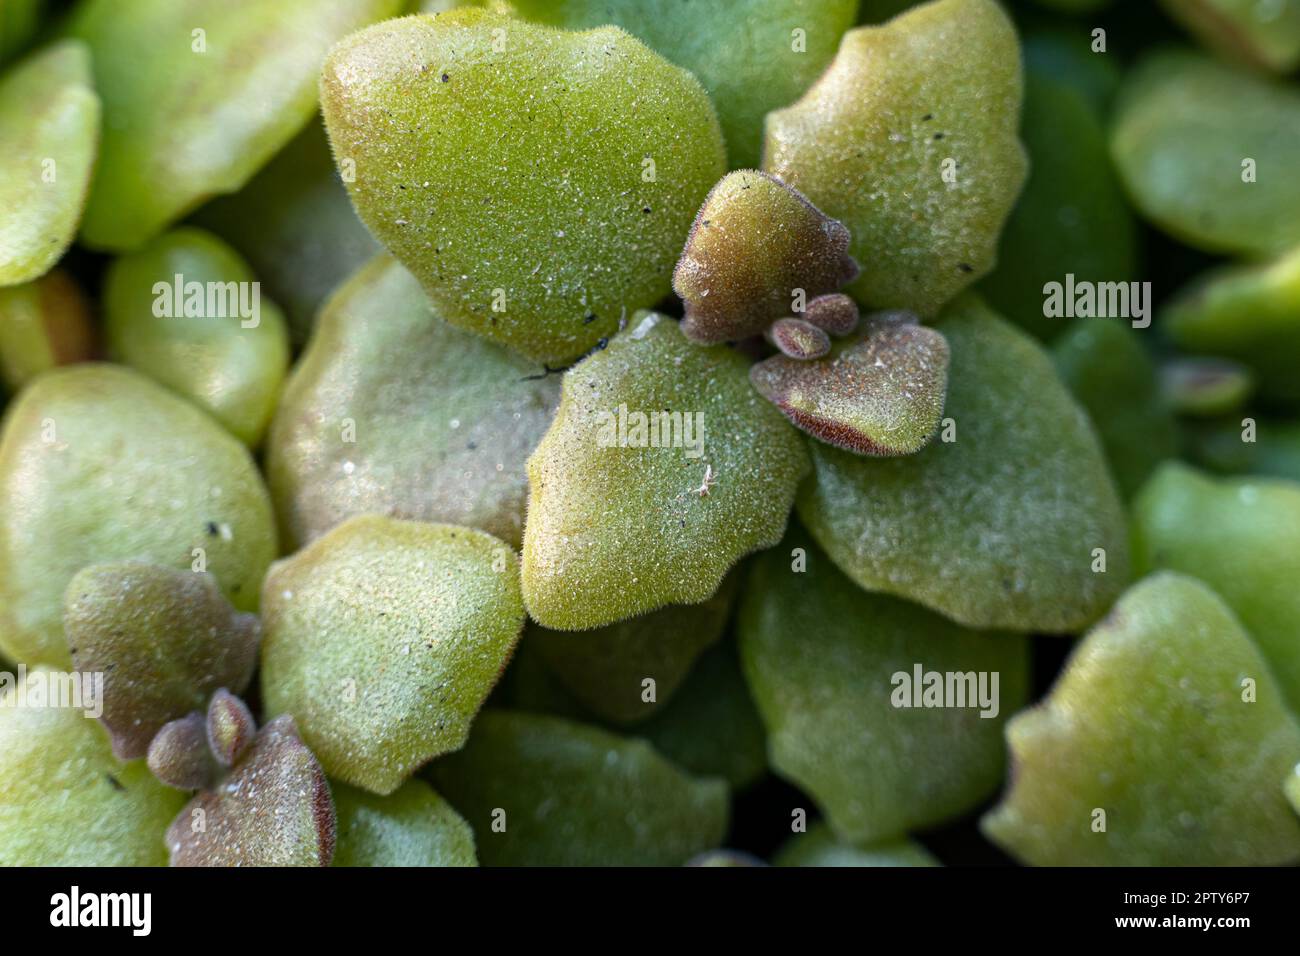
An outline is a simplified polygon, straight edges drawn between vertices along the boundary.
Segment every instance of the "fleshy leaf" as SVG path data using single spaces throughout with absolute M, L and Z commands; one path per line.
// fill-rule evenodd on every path
M 1280 782 L 1300 758 L 1300 726 L 1285 707 L 1269 669 L 1226 605 L 1205 584 L 1177 574 L 1158 574 L 1136 584 L 1077 647 L 1046 702 L 1013 718 L 1006 731 L 1015 763 L 1003 801 L 981 821 L 985 835 L 1026 863 L 1041 865 L 1234 866 L 1281 864 L 1300 860 L 1300 821 L 1287 805 Z M 1244 687 L 1248 678 L 1255 690 L 1248 700 Z
M 443 14 L 388 21 L 353 35 L 333 48 L 320 84 L 323 109 L 336 160 L 356 163 L 349 192 L 363 222 L 421 282 L 441 317 L 544 362 L 576 358 L 615 332 L 631 310 L 654 305 L 669 292 L 671 273 L 693 215 L 708 189 L 724 173 L 723 145 L 712 106 L 697 80 L 615 27 L 570 33 L 466 7 Z
M 827 333 L 818 326 L 799 318 L 787 317 L 776 321 L 769 330 L 772 341 L 784 356 L 794 359 L 807 361 L 824 357 L 831 351 L 831 341 Z
M 1229 414 L 1242 408 L 1250 398 L 1255 387 L 1255 381 L 1250 369 L 1238 362 L 1229 359 L 1191 356 L 1168 361 L 1160 369 L 1161 396 L 1167 405 L 1180 415 L 1207 417 Z
M 798 506 L 800 517 L 834 562 L 862 587 L 898 595 L 930 607 L 968 626 L 1069 633 L 1100 617 L 1128 581 L 1129 558 L 1124 514 L 1097 438 L 1084 411 L 1072 400 L 1040 346 L 969 296 L 954 304 L 939 325 L 952 350 L 946 417 L 939 439 L 914 456 L 886 460 L 862 457 L 818 442 L 809 443 L 817 479 L 802 486 Z
M 549 425 L 559 401 L 559 376 L 535 375 L 537 369 L 504 348 L 446 324 L 433 313 L 417 282 L 403 267 L 385 256 L 361 270 L 336 293 L 322 314 L 313 339 L 286 387 L 268 442 L 267 472 L 287 542 L 294 547 L 309 542 L 350 516 L 367 513 L 476 526 L 518 547 L 522 538 L 527 489 L 525 462 Z
M 155 781 L 142 762 L 123 763 L 114 757 L 102 726 L 74 707 L 51 706 L 48 697 L 38 702 L 36 692 L 52 693 L 51 680 L 64 680 L 66 676 L 35 668 L 17 682 L 7 673 L 0 684 L 0 810 L 0 867 L 33 867 L 160 866 L 167 859 L 159 836 L 186 798 Z
M 1237 474 L 1246 473 L 1292 479 L 1300 483 L 1300 421 L 1261 418 L 1210 422 L 1189 428 L 1192 458 L 1200 465 L 1219 472 Z M 1246 441 L 1247 427 L 1253 432 L 1254 441 Z
M 472 828 L 449 804 L 422 780 L 409 780 L 389 796 L 379 796 L 336 782 L 332 789 L 337 812 L 338 833 L 333 865 L 339 867 L 477 867 Z
M 851 842 L 883 841 L 954 818 L 974 807 L 998 787 L 1004 758 L 1002 728 L 1008 716 L 1027 700 L 1028 646 L 1023 636 L 970 631 L 916 605 L 887 596 L 863 592 L 800 532 L 756 560 L 742 600 L 737 627 L 745 676 L 768 731 L 769 756 L 774 770 L 815 799 L 840 837 Z M 929 703 L 929 675 L 970 674 L 960 703 L 946 698 L 920 709 L 923 691 Z
M 1208 584 L 1231 607 L 1260 648 L 1292 709 L 1300 712 L 1300 567 L 1300 482 L 1248 477 L 1214 480 L 1182 464 L 1169 463 L 1157 472 L 1135 500 L 1133 510 L 1135 561 L 1140 571 L 1166 569 L 1193 576 Z
M 1136 493 L 1162 460 L 1175 457 L 1179 451 L 1177 428 L 1170 408 L 1160 392 L 1157 371 L 1134 329 L 1119 320 L 1085 318 L 1076 320 L 1052 345 L 1052 356 L 1062 380 L 1088 414 L 1102 444 L 1116 484 L 1126 499 Z
M 326 866 L 332 861 L 336 834 L 336 818 L 328 783 L 317 760 L 302 742 L 290 716 L 278 717 L 261 730 L 240 762 L 216 789 L 198 794 L 178 815 L 165 834 L 171 866 L 257 867 Z
M 61 621 L 65 588 L 78 570 L 92 564 L 131 560 L 177 568 L 204 568 L 214 576 L 228 600 L 239 610 L 255 610 L 259 583 L 277 548 L 269 498 L 247 449 L 200 410 L 130 370 L 110 365 L 87 364 L 54 370 L 39 377 L 8 407 L 0 442 L 0 600 L 0 649 L 18 661 L 66 663 L 69 659 Z
M 1206 46 L 1228 58 L 1252 67 L 1281 74 L 1289 73 L 1300 65 L 1300 6 L 1293 2 L 1261 3 L 1256 0 L 1161 0 L 1165 10 Z
M 1279 253 L 1300 242 L 1300 190 L 1283 170 L 1291 170 L 1300 151 L 1300 91 L 1237 70 L 1199 54 L 1179 50 L 1151 53 L 1127 74 L 1112 130 L 1111 151 L 1131 199 L 1145 216 L 1180 241 L 1210 251 L 1255 254 Z M 1255 174 L 1247 177 L 1246 160 Z
M 38 279 L 24 284 L 0 288 L 0 383 L 15 391 L 36 375 L 57 366 L 89 360 L 94 347 L 94 333 L 88 305 L 76 283 L 61 269 L 54 269 Z
M 820 823 L 811 827 L 807 832 L 793 837 L 778 851 L 773 861 L 774 865 L 785 867 L 884 867 L 915 866 L 930 867 L 939 865 L 933 856 L 917 843 L 906 839 L 878 843 L 860 847 L 839 842 L 831 829 Z
M 256 661 L 260 628 L 256 615 L 237 612 L 221 593 L 212 575 L 136 562 L 94 564 L 78 572 L 69 582 L 64 603 L 64 632 L 76 671 L 104 674 L 104 702 L 102 720 L 111 737 L 115 753 L 124 760 L 144 757 L 155 734 L 168 722 L 203 707 L 212 693 L 223 686 L 241 691 L 249 683 Z
M 1030 64 L 1027 74 L 1022 134 L 1031 164 L 1024 190 L 1002 231 L 995 270 L 980 283 L 980 290 L 1001 314 L 1047 342 L 1061 334 L 1067 320 L 1044 315 L 1044 285 L 1064 282 L 1069 274 L 1078 282 L 1127 282 L 1137 278 L 1138 227 L 1112 164 L 1103 115 L 1086 91 L 1064 81 L 1059 57 L 1044 64 Z M 1093 61 L 1104 61 L 1108 57 L 1086 52 Z
M 470 528 L 405 521 L 378 516 L 361 516 L 348 521 L 270 569 L 264 584 L 262 606 L 264 629 L 261 681 L 267 714 L 293 714 L 305 740 L 331 776 L 379 794 L 390 794 L 425 761 L 463 745 L 471 722 L 510 658 L 524 621 L 515 554 L 499 539 Z
M 167 722 L 155 735 L 149 745 L 147 755 L 147 765 L 156 778 L 170 787 L 185 790 L 196 790 L 209 786 L 214 782 L 217 769 L 209 747 L 205 719 L 197 710 L 183 717 Z
M 797 103 L 768 114 L 763 168 L 802 192 L 826 214 L 842 221 L 852 235 L 849 252 L 866 267 L 849 291 L 862 303 L 875 308 L 907 308 L 929 317 L 960 290 L 989 271 L 994 263 L 998 236 L 1025 179 L 1027 158 L 1017 137 L 1022 95 L 1019 43 L 1011 22 L 995 0 L 936 0 L 910 10 L 883 26 L 858 28 L 847 33 L 831 66 Z
M 821 441 L 861 455 L 892 456 L 912 454 L 925 447 L 936 434 L 943 412 L 949 360 L 949 346 L 941 331 L 919 325 L 904 312 L 869 320 L 856 340 L 836 346 L 829 359 L 809 362 L 778 354 L 750 367 L 750 379 L 757 391 L 775 405 L 797 427 Z
M 333 161 L 322 122 L 314 120 L 237 194 L 217 198 L 198 211 L 192 221 L 220 236 L 247 258 L 270 298 L 285 310 L 292 340 L 299 345 L 308 340 L 318 312 L 343 277 L 353 274 L 380 252 L 380 247 L 357 217 Z
M 857 0 L 728 0 L 722 3 L 685 3 L 680 0 L 506 0 L 502 5 L 516 15 L 572 30 L 614 24 L 632 33 L 661 55 L 697 75 L 715 103 L 730 158 L 729 168 L 752 166 L 758 162 L 765 114 L 796 99 L 817 77 L 833 57 L 840 35 L 853 24 Z
M 92 248 L 119 251 L 137 248 L 213 195 L 236 191 L 305 125 L 317 106 L 317 72 L 330 45 L 353 30 L 401 11 L 401 0 L 253 0 L 215 4 L 208 0 L 87 0 L 73 15 L 70 32 L 91 45 L 96 88 L 105 103 L 103 140 L 80 239 Z
M 529 461 L 530 499 L 523 551 L 523 588 L 532 618 L 548 628 L 569 630 L 599 627 L 670 604 L 699 603 L 714 594 L 729 567 L 747 553 L 775 544 L 783 532 L 796 485 L 807 472 L 807 456 L 797 433 L 748 385 L 745 358 L 724 346 L 702 347 L 690 343 L 671 319 L 653 313 L 636 315 L 631 328 L 564 375 L 562 400 L 556 419 Z
M 552 631 L 536 626 L 525 636 L 568 690 L 589 710 L 607 722 L 632 723 L 646 719 L 671 700 L 701 652 L 721 638 L 736 591 L 737 577 L 730 574 L 713 597 L 698 605 L 673 605 L 592 631 Z M 647 701 L 646 679 L 653 681 L 653 698 Z
M 642 740 L 623 738 L 597 728 L 541 715 L 489 710 L 480 715 L 465 749 L 435 761 L 428 769 L 434 782 L 474 828 L 479 858 L 488 866 L 677 866 L 700 852 L 719 845 L 726 830 L 728 811 L 727 789 L 722 780 L 690 778 Z M 503 812 L 505 827 L 493 826 Z
M 850 236 L 844 225 L 824 215 L 805 196 L 769 175 L 751 169 L 729 173 L 713 187 L 698 212 L 673 275 L 673 289 L 684 301 L 683 333 L 695 342 L 710 344 L 742 339 L 763 332 L 773 321 L 790 314 L 795 301 L 835 291 L 858 275 L 858 264 L 847 254 Z
M 801 317 L 806 321 L 834 336 L 843 336 L 851 334 L 857 327 L 859 319 L 858 307 L 852 298 L 842 293 L 831 293 L 818 296 L 809 301 Z
M 648 740 L 663 755 L 687 771 L 701 777 L 714 776 L 724 778 L 734 791 L 744 790 L 760 780 L 767 771 L 766 733 L 741 673 L 734 645 L 725 641 L 702 654 L 671 701 L 648 720 L 635 726 L 636 735 Z
M 32 281 L 44 274 L 59 260 L 75 236 L 95 162 L 101 106 L 91 81 L 89 51 L 83 43 L 63 40 L 8 69 L 0 79 L 0 210 L 0 287 Z
M 111 355 L 208 411 L 234 435 L 250 446 L 257 446 L 276 406 L 289 362 L 288 328 L 278 306 L 260 294 L 260 286 L 245 262 L 221 240 L 201 230 L 185 227 L 160 236 L 140 250 L 117 259 L 108 270 L 104 298 L 106 336 Z M 197 315 L 191 308 L 196 288 L 204 298 Z M 220 289 L 220 299 L 207 290 Z
M 1300 401 L 1300 375 L 1295 374 L 1300 361 L 1300 245 L 1269 263 L 1222 267 L 1210 270 L 1176 293 L 1160 312 L 1159 324 L 1173 342 L 1186 351 L 1236 358 L 1248 364 L 1258 375 L 1263 392 L 1287 402 Z
M 238 697 L 223 688 L 215 693 L 209 703 L 206 725 L 206 736 L 209 747 L 217 762 L 225 767 L 233 766 L 252 742 L 257 731 L 256 724 L 249 707 Z

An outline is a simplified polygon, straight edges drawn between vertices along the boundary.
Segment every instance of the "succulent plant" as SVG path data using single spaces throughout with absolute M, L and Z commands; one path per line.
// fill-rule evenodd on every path
M 277 548 L 269 497 L 249 452 L 204 412 L 127 368 L 103 364 L 85 364 L 58 369 L 37 378 L 8 409 L 0 437 L 0 492 L 7 506 L 0 510 L 0 649 L 26 663 L 68 664 L 69 658 L 61 620 L 65 588 L 75 574 L 88 565 L 126 560 L 211 572 L 227 599 L 240 611 L 256 610 L 260 581 Z
M 669 278 L 686 228 L 705 193 L 724 171 L 723 144 L 713 107 L 697 80 L 616 27 L 572 33 L 475 8 L 460 8 L 444 14 L 387 21 L 355 34 L 330 51 L 321 81 L 322 106 L 336 160 L 356 165 L 348 190 L 364 223 L 420 282 L 443 319 L 515 349 L 539 362 L 575 359 L 615 332 L 634 310 L 652 306 L 669 291 Z
M 275 409 L 290 357 L 285 319 L 273 301 L 261 298 L 260 285 L 240 256 L 215 237 L 195 228 L 183 228 L 161 235 L 138 250 L 118 258 L 109 270 L 104 291 L 106 341 L 112 358 L 134 368 L 210 412 L 230 432 L 250 446 L 258 445 Z M 220 299 L 209 294 L 213 286 L 226 291 Z
M 85 44 L 69 40 L 35 54 L 0 79 L 0 155 L 4 155 L 7 174 L 0 189 L 0 204 L 7 212 L 0 226 L 0 287 L 19 284 L 41 277 L 59 260 L 75 235 L 95 161 L 100 119 L 100 101 L 90 79 L 90 56 Z
M 1300 3 L 1245 0 L 1020 0 L 0 0 L 0 866 L 439 866 L 894 867 L 1017 861 L 1028 865 L 1288 865 L 1300 859 L 1300 208 L 1294 176 L 1300 151 Z
M 858 301 L 871 308 L 908 309 L 930 318 L 956 293 L 992 269 L 999 232 L 1023 184 L 1027 163 L 1017 134 L 1022 94 L 1021 69 L 1015 30 L 996 0 L 939 0 L 916 7 L 884 25 L 849 30 L 829 67 L 798 102 L 768 114 L 763 168 L 794 187 L 851 231 L 850 254 L 866 267 L 849 289 Z
M 291 557 L 272 566 L 265 580 L 262 602 L 264 634 L 261 657 L 261 685 L 267 713 L 293 715 L 305 741 L 332 777 L 381 795 L 393 793 L 422 763 L 463 746 L 475 715 L 508 662 L 524 621 L 515 554 L 499 539 L 474 529 L 361 515 L 346 522 Z
M 521 542 L 528 491 L 524 462 L 547 429 L 559 400 L 559 378 L 534 374 L 534 368 L 508 350 L 446 324 L 433 312 L 413 276 L 393 260 L 384 256 L 365 266 L 343 284 L 323 309 L 313 338 L 286 387 L 267 444 L 267 474 L 286 542 L 297 547 L 308 543 L 351 516 L 379 512 L 406 519 L 463 524 L 482 528 L 516 547 Z
M 486 865 L 678 865 L 721 842 L 726 826 L 728 806 L 725 783 L 716 779 L 693 779 L 659 754 L 647 743 L 548 716 L 489 710 L 480 715 L 466 749 L 433 762 L 429 770 L 432 780 L 474 828 L 478 855 Z
M 1253 643 L 1227 605 L 1204 584 L 1179 574 L 1165 573 L 1145 578 L 1132 588 L 1078 646 L 1046 702 L 1016 717 L 1006 729 L 1014 763 L 1009 792 L 982 823 L 987 835 L 1023 860 L 1040 865 L 1238 865 L 1294 862 L 1300 855 L 1300 819 L 1288 807 L 1281 784 L 1300 752 L 1300 727 Z M 1177 749 L 1167 746 L 1172 735 L 1181 741 Z

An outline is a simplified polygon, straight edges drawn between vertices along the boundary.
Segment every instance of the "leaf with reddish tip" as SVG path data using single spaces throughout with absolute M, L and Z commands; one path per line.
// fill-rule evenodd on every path
M 817 359 L 826 356 L 831 351 L 831 342 L 827 333 L 822 329 L 800 318 L 783 318 L 774 323 L 770 331 L 772 342 L 787 357 L 802 361 Z
M 872 318 L 857 339 L 835 350 L 831 358 L 813 363 L 778 354 L 750 368 L 750 379 L 757 391 L 778 407 L 797 427 L 821 441 L 862 455 L 895 456 L 915 453 L 927 445 L 938 428 L 945 403 L 949 350 L 945 336 L 936 330 L 915 323 L 905 312 Z
M 740 170 L 727 175 L 713 187 L 696 217 L 673 277 L 673 289 L 686 303 L 682 329 L 692 341 L 709 344 L 734 340 L 760 333 L 775 320 L 790 314 L 799 289 L 807 297 L 835 291 L 858 275 L 858 264 L 848 255 L 849 231 L 839 222 L 827 217 L 800 193 L 770 175 L 751 170 Z
M 843 336 L 851 334 L 858 326 L 859 312 L 856 302 L 848 295 L 841 293 L 832 293 L 814 297 L 807 305 L 802 317 L 806 321 L 832 335 Z
M 217 691 L 210 701 L 206 725 L 206 738 L 212 754 L 222 766 L 231 767 L 247 748 L 252 741 L 256 732 L 256 723 L 247 705 L 237 696 L 222 688 Z
M 245 688 L 252 675 L 261 628 L 255 615 L 236 612 L 222 595 L 212 575 L 137 562 L 95 564 L 81 571 L 70 581 L 64 600 L 64 627 L 74 667 L 81 672 L 104 673 L 102 722 L 111 735 L 114 752 L 123 760 L 144 757 L 152 739 L 165 723 L 204 706 L 217 687 Z
M 157 779 L 170 787 L 186 790 L 195 790 L 211 785 L 215 770 L 208 744 L 205 721 L 201 713 L 194 711 L 184 717 L 171 721 L 163 726 L 154 737 L 148 748 L 147 765 Z
M 300 739 L 292 718 L 284 714 L 259 731 L 250 749 L 219 788 L 199 794 L 183 809 L 166 832 L 171 866 L 325 866 L 331 862 L 336 838 L 336 816 L 327 781 L 316 758 Z

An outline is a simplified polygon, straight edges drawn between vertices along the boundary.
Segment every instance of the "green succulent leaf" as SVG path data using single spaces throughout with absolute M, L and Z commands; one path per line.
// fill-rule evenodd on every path
M 1160 328 L 1181 348 L 1191 352 L 1240 359 L 1258 374 L 1262 391 L 1283 401 L 1300 402 L 1300 377 L 1295 373 L 1300 360 L 1300 244 L 1270 262 L 1213 268 L 1176 293 L 1164 306 L 1159 317 Z
M 199 229 L 183 228 L 161 235 L 139 250 L 118 258 L 108 270 L 104 299 L 106 339 L 112 356 L 207 410 L 233 434 L 249 446 L 257 446 L 273 414 L 289 363 L 288 333 L 283 315 L 275 304 L 261 296 L 260 285 L 245 262 L 221 240 Z
M 80 236 L 92 248 L 114 251 L 136 249 L 212 196 L 237 191 L 308 122 L 317 105 L 317 76 L 329 46 L 353 30 L 401 11 L 401 0 L 253 0 L 215 4 L 208 0 L 86 0 L 74 14 L 69 32 L 91 46 L 96 86 L 104 104 L 104 139 Z
M 390 794 L 426 761 L 463 745 L 472 720 L 510 658 L 524 621 L 515 555 L 500 539 L 470 528 L 398 520 L 380 516 L 361 516 L 345 522 L 298 553 L 273 565 L 265 580 L 262 603 L 264 630 L 261 682 L 267 714 L 292 713 L 305 740 L 332 777 L 379 794 Z
M 333 795 L 337 812 L 337 844 L 332 865 L 339 867 L 477 867 L 472 828 L 450 805 L 424 781 L 410 780 L 388 796 L 379 796 L 342 784 L 333 784 Z
M 1167 572 L 1144 579 L 1127 592 L 1109 616 L 1084 638 L 1045 702 L 1013 719 L 1006 730 L 1015 763 L 1003 801 L 981 821 L 986 836 L 1025 862 L 1040 865 L 1246 866 L 1288 863 L 1300 859 L 1300 821 L 1287 805 L 1280 782 L 1300 759 L 1300 726 L 1289 712 L 1264 660 L 1227 606 L 1200 581 Z
M 517 547 L 522 540 L 527 491 L 526 460 L 545 432 L 559 403 L 559 378 L 533 375 L 536 369 L 506 349 L 446 324 L 433 311 L 415 279 L 398 263 L 384 256 L 357 272 L 328 302 L 309 346 L 288 383 L 268 440 L 267 472 L 286 540 L 295 547 L 310 542 L 347 518 L 364 513 L 384 513 L 403 518 L 461 524 L 480 528 Z
M 0 79 L 0 208 L 5 211 L 0 221 L 0 287 L 23 283 L 41 277 L 59 260 L 75 236 L 95 163 L 99 135 L 100 101 L 92 84 L 90 56 L 85 44 L 65 40 L 50 46 L 8 70 Z
M 308 341 L 318 312 L 343 277 L 353 274 L 382 250 L 358 218 L 334 164 L 322 121 L 313 121 L 236 194 L 216 198 L 198 211 L 192 221 L 220 236 L 246 258 L 261 281 L 269 297 L 284 308 L 292 340 L 298 345 Z
M 1099 618 L 1127 583 L 1129 558 L 1124 514 L 1101 448 L 1085 412 L 1074 402 L 1039 345 L 969 296 L 952 305 L 939 325 L 951 348 L 946 418 L 939 439 L 914 456 L 886 460 L 866 458 L 818 442 L 810 443 L 816 478 L 801 487 L 797 511 L 819 544 L 856 584 L 919 602 L 967 626 L 1068 634 Z
M 1150 54 L 1126 75 L 1111 136 L 1111 151 L 1129 195 L 1142 214 L 1181 242 L 1210 251 L 1263 255 L 1282 252 L 1300 242 L 1300 193 L 1289 174 L 1300 151 L 1300 90 L 1234 69 L 1197 53 L 1175 50 Z
M 998 236 L 1025 179 L 1026 155 L 1017 137 L 1022 97 L 1020 50 L 1014 28 L 996 0 L 935 0 L 905 13 L 882 27 L 861 27 L 846 34 L 833 63 L 797 103 L 768 115 L 763 168 L 802 192 L 821 209 L 847 226 L 852 237 L 849 251 L 865 269 L 848 291 L 869 307 L 910 309 L 928 318 L 959 291 L 989 271 L 995 262 Z
M 729 574 L 714 596 L 697 605 L 671 605 L 652 612 L 591 631 L 553 631 L 535 625 L 526 636 L 563 685 L 591 712 L 613 723 L 633 723 L 645 720 L 670 701 L 700 654 L 721 638 L 737 590 L 738 576 Z M 652 681 L 653 694 L 648 700 L 645 680 Z
M 794 836 L 778 851 L 773 861 L 774 865 L 785 867 L 931 867 L 940 865 L 933 856 L 917 843 L 906 839 L 882 842 L 859 847 L 839 841 L 832 830 L 824 824 L 816 824 L 805 833 Z
M 730 641 L 715 645 L 700 656 L 668 705 L 634 728 L 635 734 L 647 740 L 663 755 L 688 772 L 701 777 L 721 777 L 738 793 L 759 781 L 767 772 L 766 732 L 743 677 L 734 645 Z
M 1064 321 L 1044 315 L 1044 287 L 1051 282 L 1064 283 L 1070 274 L 1079 282 L 1130 282 L 1137 274 L 1138 230 L 1110 159 L 1106 130 L 1096 105 L 1085 91 L 1062 80 L 1057 58 L 1046 64 L 1028 69 L 1022 132 L 1031 163 L 1024 190 L 1002 232 L 995 270 L 980 283 L 980 289 L 997 310 L 1038 337 L 1049 341 L 1062 332 Z
M 1261 4 L 1255 0 L 1162 0 L 1163 8 L 1209 49 L 1253 68 L 1284 74 L 1300 66 L 1300 6 L 1293 2 Z
M 473 826 L 480 859 L 488 866 L 676 866 L 721 843 L 728 818 L 727 788 L 721 780 L 689 777 L 642 740 L 622 738 L 603 730 L 552 717 L 504 711 L 485 711 L 477 721 L 465 749 L 434 762 L 429 769 L 433 782 Z
M 661 55 L 696 75 L 715 103 L 727 147 L 730 168 L 750 167 L 758 164 L 765 114 L 796 99 L 818 76 L 833 57 L 841 35 L 853 24 L 857 0 L 713 0 L 707 3 L 684 3 L 679 0 L 506 0 L 501 5 L 518 16 L 572 30 L 614 24 L 636 36 Z
M 997 788 L 1003 764 L 1002 726 L 1009 714 L 1026 701 L 1029 645 L 1023 636 L 969 631 L 927 610 L 892 597 L 863 592 L 799 531 L 756 560 L 741 603 L 738 630 L 743 671 L 768 732 L 769 755 L 773 769 L 815 799 L 839 837 L 855 843 L 890 839 L 949 820 L 974 807 Z M 969 696 L 958 703 L 943 698 L 921 709 L 922 681 L 933 675 L 969 675 Z
M 389 21 L 353 35 L 332 50 L 321 81 L 322 105 L 336 160 L 356 164 L 348 189 L 361 218 L 386 247 L 420 280 L 442 318 L 544 362 L 576 358 L 615 332 L 631 310 L 652 306 L 669 292 L 672 269 L 700 201 L 724 171 L 722 141 L 711 105 L 699 82 L 615 27 L 572 34 L 471 7 L 448 13 Z
M 61 269 L 53 269 L 40 278 L 24 284 L 0 288 L 0 383 L 16 391 L 37 375 L 54 367 L 89 360 L 94 348 L 94 334 L 88 304 L 74 280 Z
M 683 332 L 693 341 L 708 344 L 737 340 L 762 333 L 772 322 L 790 314 L 796 301 L 834 292 L 858 275 L 858 265 L 847 253 L 851 236 L 842 224 L 825 216 L 800 193 L 767 174 L 750 170 L 729 173 L 713 187 L 698 212 L 673 275 L 673 290 L 684 300 Z
M 562 403 L 550 429 L 528 462 L 530 498 L 523 550 L 523 589 L 530 614 L 546 628 L 570 630 L 600 627 L 670 604 L 697 604 L 714 594 L 728 569 L 745 554 L 775 544 L 783 533 L 796 486 L 807 471 L 807 457 L 797 433 L 748 385 L 745 358 L 724 346 L 700 347 L 689 342 L 671 319 L 653 313 L 634 316 L 632 327 L 564 375 Z
M 778 354 L 750 367 L 750 379 L 757 391 L 775 405 L 798 428 L 825 443 L 862 455 L 885 457 L 912 454 L 924 448 L 939 430 L 947 385 L 949 346 L 941 331 L 916 324 L 916 317 L 908 313 L 881 313 L 869 320 L 855 339 L 834 348 L 829 358 L 812 362 Z
M 0 867 L 33 867 L 160 866 L 167 861 L 161 834 L 186 798 L 156 782 L 142 762 L 122 763 L 114 755 L 101 725 L 76 708 L 37 703 L 32 695 L 67 675 L 41 669 L 29 671 L 17 684 L 8 673 L 0 681 L 0 844 Z
M 1215 480 L 1181 464 L 1169 463 L 1159 470 L 1136 498 L 1133 510 L 1135 562 L 1141 572 L 1164 568 L 1203 580 L 1230 606 L 1260 648 L 1292 709 L 1300 714 L 1300 593 L 1295 586 L 1300 577 L 1300 482 L 1249 477 Z
M 243 757 L 216 789 L 197 794 L 175 819 L 165 834 L 172 867 L 313 867 L 330 865 L 336 840 L 336 818 L 328 783 L 318 762 L 301 740 L 290 716 L 280 716 L 260 730 Z
M 211 572 L 227 599 L 239 610 L 256 610 L 259 582 L 277 550 L 270 500 L 248 450 L 199 409 L 126 368 L 86 363 L 40 375 L 8 408 L 0 440 L 0 540 L 0 648 L 19 662 L 65 664 L 70 660 L 62 628 L 63 594 L 74 574 L 87 565 L 128 560 Z
M 109 731 L 115 753 L 124 760 L 144 757 L 155 734 L 167 723 L 205 706 L 211 694 L 224 686 L 240 693 L 249 683 L 256 662 L 260 628 L 256 615 L 237 612 L 222 594 L 212 574 L 128 561 L 91 565 L 78 572 L 68 584 L 64 600 L 63 625 L 74 668 L 83 673 L 104 673 L 103 724 Z
M 1172 410 L 1160 388 L 1156 367 L 1133 328 L 1119 320 L 1086 318 L 1075 320 L 1052 346 L 1052 355 L 1060 377 L 1089 416 L 1100 439 L 1117 486 L 1126 499 L 1135 494 L 1160 463 L 1178 454 L 1178 433 Z
M 1285 478 L 1300 482 L 1300 422 L 1274 418 L 1259 418 L 1249 417 L 1237 420 L 1217 421 L 1194 425 L 1188 431 L 1192 456 L 1198 465 L 1223 473 L 1241 474 L 1245 473 Z M 1255 441 L 1245 440 L 1248 435 Z

